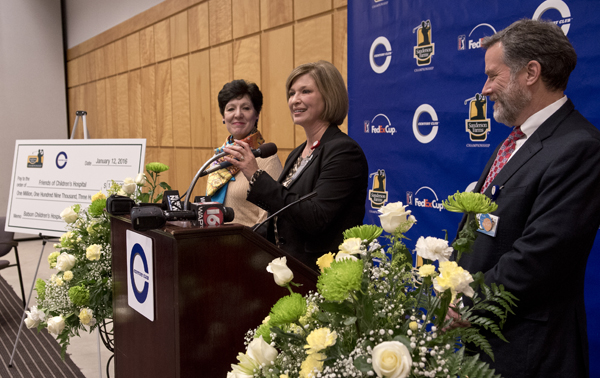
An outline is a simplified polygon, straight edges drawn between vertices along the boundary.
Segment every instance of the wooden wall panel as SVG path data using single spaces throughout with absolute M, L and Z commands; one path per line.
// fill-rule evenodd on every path
M 157 129 L 156 85 L 156 65 L 152 65 L 147 67 L 142 68 L 141 79 L 142 117 L 142 134 L 143 138 L 146 138 L 146 146 L 158 146 Z
M 171 86 L 171 60 L 157 65 L 156 80 L 156 98 L 157 120 L 157 134 L 159 146 L 165 146 L 172 147 L 173 145 L 172 103 Z
M 140 68 L 141 63 L 140 54 L 140 32 L 131 35 L 126 38 L 127 50 L 127 64 L 128 70 L 132 70 Z
M 141 69 L 128 72 L 128 96 L 129 118 L 129 138 L 143 138 L 142 119 L 142 108 L 141 85 Z
M 217 101 L 218 93 L 222 89 L 223 85 L 233 80 L 232 48 L 232 44 L 229 43 L 212 49 L 210 51 L 211 83 L 211 99 L 212 109 L 211 113 L 212 137 L 212 146 L 218 147 L 222 145 L 225 140 L 229 135 L 226 128 L 223 124 Z
M 239 38 L 260 31 L 260 0 L 232 0 L 232 19 L 233 17 L 232 28 L 233 38 Z
M 210 18 L 209 27 L 210 45 L 216 45 L 228 41 L 232 39 L 232 15 L 231 0 L 209 0 L 209 16 Z
M 117 75 L 117 126 L 118 124 L 117 134 L 119 138 L 130 138 L 129 129 L 129 106 L 128 73 Z
M 106 100 L 106 79 L 96 81 L 96 110 L 97 116 L 96 121 L 98 126 L 96 129 L 97 134 L 92 136 L 92 138 L 97 139 L 103 139 L 107 138 L 107 127 Z M 96 50 L 101 51 L 102 49 Z
M 208 2 L 204 2 L 188 10 L 189 43 L 189 48 L 190 52 L 209 47 L 209 17 Z
M 171 53 L 171 57 L 176 57 L 188 53 L 188 16 L 187 11 L 178 14 L 170 18 L 170 37 Z
M 117 96 L 117 76 L 112 76 L 106 80 L 106 110 L 107 138 L 118 138 L 118 120 L 117 103 L 118 105 Z
M 99 48 L 93 52 L 93 59 L 95 60 L 96 68 L 97 80 L 100 80 L 106 78 L 107 74 L 106 69 L 105 52 L 105 48 Z
M 261 88 L 261 78 L 260 35 L 255 36 L 246 38 L 233 42 L 233 71 L 234 79 L 244 79 L 255 83 Z
M 105 65 L 104 69 L 107 77 L 115 75 L 117 71 L 116 68 L 115 45 L 115 43 L 110 43 L 104 47 L 104 61 Z
M 192 145 L 194 147 L 213 147 L 212 142 L 211 133 L 212 129 L 211 124 L 211 103 L 210 76 L 210 67 L 209 50 L 196 53 L 190 55 L 189 69 L 190 81 L 190 106 Z
M 84 100 L 83 109 L 87 112 L 86 119 L 86 123 L 89 137 L 94 139 L 98 138 L 98 130 L 99 126 L 98 124 L 97 107 L 96 86 L 96 82 L 91 82 L 83 85 L 84 96 Z M 83 122 L 80 117 L 78 128 L 83 131 Z
M 173 131 L 174 145 L 181 147 L 191 147 L 190 114 L 190 101 L 189 76 L 188 55 L 172 60 L 172 98 L 173 120 Z
M 260 6 L 261 16 L 261 29 L 265 30 L 285 24 L 289 23 L 293 21 L 293 13 L 294 9 L 292 0 L 261 0 Z
M 127 40 L 128 39 L 124 38 L 116 41 L 115 46 L 116 70 L 117 74 L 123 73 L 128 70 L 127 57 Z
M 158 63 L 171 57 L 170 36 L 170 21 L 171 20 L 167 19 L 154 25 L 155 58 Z
M 283 162 L 294 147 L 305 141 L 304 129 L 292 123 L 285 97 L 285 82 L 292 69 L 299 64 L 323 59 L 331 61 L 347 78 L 347 0 L 166 0 L 160 4 L 67 51 L 67 76 L 70 129 L 73 124 L 76 110 L 88 110 L 88 127 L 92 138 L 146 138 L 147 145 L 146 162 L 161 161 L 172 168 L 160 178 L 181 191 L 186 189 L 200 165 L 213 155 L 215 147 L 220 146 L 228 135 L 218 108 L 217 95 L 225 83 L 240 78 L 255 82 L 260 86 L 264 96 L 263 108 L 259 118 L 259 127 L 267 140 L 278 145 L 280 158 Z M 193 194 L 204 195 L 206 181 L 203 177 L 196 186 Z M 84 136 L 80 125 L 77 137 Z M 341 128 L 347 130 L 346 120 Z
M 291 25 L 286 27 L 267 32 L 262 35 L 261 54 L 262 77 L 263 107 L 261 114 L 262 132 L 267 141 L 275 143 L 280 148 L 294 148 L 294 141 L 293 126 L 287 105 L 285 85 L 287 78 L 294 67 L 293 56 L 293 28 Z
M 313 62 L 321 59 L 326 60 L 331 62 L 333 57 L 332 28 L 332 15 L 329 14 L 297 23 L 295 29 L 294 48 L 295 46 L 295 66 L 309 62 Z M 316 34 L 320 38 L 315 38 Z
M 151 26 L 140 31 L 140 62 L 142 66 L 146 66 L 155 62 L 155 51 L 154 32 L 154 28 Z
M 171 185 L 173 189 L 178 189 L 181 195 L 188 189 L 192 179 L 196 172 L 199 167 L 195 169 L 193 173 L 192 172 L 194 166 L 192 159 L 192 150 L 188 148 L 176 148 L 174 151 L 174 159 L 175 157 L 174 165 L 177 169 L 177 173 L 176 178 L 172 181 Z
M 294 1 L 294 15 L 296 20 L 302 19 L 311 16 L 328 11 L 332 9 L 332 0 L 305 0 L 301 1 Z
M 203 163 L 207 161 L 215 154 L 213 149 L 204 149 L 197 149 L 193 150 L 192 157 L 192 170 L 194 176 L 201 167 Z M 192 192 L 192 199 L 196 196 L 202 196 L 206 195 L 207 175 L 198 180 Z M 190 181 L 184 189 L 184 190 L 188 190 L 191 180 Z

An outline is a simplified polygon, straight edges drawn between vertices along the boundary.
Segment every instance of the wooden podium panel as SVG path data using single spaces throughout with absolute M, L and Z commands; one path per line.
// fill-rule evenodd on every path
M 155 320 L 151 321 L 129 306 L 127 296 L 127 264 L 126 231 L 132 228 L 128 217 L 111 217 L 114 295 L 115 374 L 117 378 L 142 377 L 225 377 L 239 352 L 245 352 L 244 335 L 250 329 L 259 325 L 279 298 L 288 294 L 288 290 L 275 284 L 272 274 L 266 271 L 267 264 L 275 258 L 285 256 L 294 274 L 294 282 L 304 285 L 294 290 L 303 294 L 315 288 L 317 273 L 242 225 L 233 224 L 207 228 L 192 227 L 186 222 L 169 223 L 162 229 L 140 232 L 153 240 Z

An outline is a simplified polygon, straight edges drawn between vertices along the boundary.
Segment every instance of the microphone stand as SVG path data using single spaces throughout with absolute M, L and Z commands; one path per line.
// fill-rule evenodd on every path
M 206 167 L 216 160 L 226 155 L 227 155 L 226 151 L 215 155 L 202 165 L 202 166 L 198 171 L 191 182 L 190 186 L 186 193 L 185 192 L 186 199 L 184 202 L 183 209 L 187 211 L 188 209 L 188 205 L 191 194 L 197 181 L 201 176 L 202 172 L 206 169 Z
M 268 217 L 262 222 L 254 227 L 252 230 L 254 233 L 257 230 L 267 222 L 291 206 L 314 197 L 317 196 L 317 193 L 318 192 L 314 191 L 309 193 L 295 201 L 285 206 Z

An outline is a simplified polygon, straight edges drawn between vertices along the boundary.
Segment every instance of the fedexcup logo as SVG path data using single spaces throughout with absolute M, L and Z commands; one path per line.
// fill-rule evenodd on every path
M 467 38 L 464 34 L 458 37 L 458 50 L 467 50 L 480 49 L 482 41 L 485 37 L 490 36 L 496 33 L 495 28 L 491 25 L 487 23 L 481 23 L 474 27 L 468 35 L 468 42 L 468 44 L 466 40 Z M 474 32 L 479 29 L 477 33 Z
M 465 100 L 464 103 L 465 105 L 469 104 L 469 109 L 468 118 L 465 122 L 466 128 L 466 132 L 469 133 L 470 140 L 476 142 L 481 142 L 486 140 L 491 129 L 490 124 L 490 119 L 486 119 L 487 111 L 487 98 L 481 94 L 477 93 L 475 96 Z
M 380 169 L 375 173 L 373 173 L 368 177 L 373 178 L 372 188 L 369 192 L 369 198 L 371 203 L 371 207 L 375 209 L 379 209 L 387 202 L 388 198 L 388 193 L 386 190 L 386 177 L 385 170 Z
M 389 66 L 391 62 L 392 49 L 389 41 L 385 36 L 380 36 L 374 40 L 371 46 L 369 57 L 370 65 L 374 72 L 381 74 L 386 71 Z M 376 53 L 377 46 L 383 46 L 385 49 L 385 51 Z M 376 58 L 379 63 L 384 56 L 385 58 L 382 64 L 378 64 L 376 61 Z
M 419 142 L 425 144 L 429 143 L 436 137 L 438 130 L 438 123 L 439 125 L 437 114 L 435 110 L 431 105 L 427 104 L 421 104 L 415 112 L 412 123 L 414 135 Z M 420 116 L 425 113 L 427 113 L 431 117 L 431 121 L 420 121 Z M 420 128 L 431 127 L 430 131 L 426 134 L 422 133 Z
M 385 133 L 393 135 L 396 133 L 396 128 L 392 127 L 390 119 L 384 114 L 380 113 L 375 116 L 371 121 L 365 120 L 364 123 L 364 129 L 365 133 L 383 134 Z
M 564 34 L 567 35 L 570 28 L 570 24 L 572 20 L 570 10 L 568 6 L 564 1 L 560 0 L 547 0 L 540 4 L 534 13 L 532 19 L 536 20 L 540 20 L 546 11 L 553 9 L 557 10 L 561 14 L 562 18 L 561 20 L 553 21 L 556 24 L 561 27 Z
M 407 192 L 407 203 L 414 206 L 424 208 L 428 208 L 435 209 L 441 212 L 444 208 L 442 203 L 433 189 L 427 186 L 423 186 L 417 190 L 414 194 L 411 192 Z M 418 194 L 421 193 L 421 195 Z
M 417 35 L 417 46 L 414 47 L 414 57 L 416 60 L 418 66 L 423 66 L 431 64 L 431 58 L 435 53 L 435 45 L 432 41 L 431 24 L 430 20 L 426 20 L 421 22 L 421 24 L 413 29 L 413 34 L 416 33 Z

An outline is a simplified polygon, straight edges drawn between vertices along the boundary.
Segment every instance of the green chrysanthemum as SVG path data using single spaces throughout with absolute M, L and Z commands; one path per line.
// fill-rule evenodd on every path
M 498 206 L 488 197 L 485 195 L 480 193 L 466 192 L 456 192 L 453 196 L 449 196 L 447 200 L 443 201 L 443 205 L 447 211 L 477 214 L 485 214 L 490 213 L 496 210 Z
M 298 319 L 306 313 L 306 301 L 299 293 L 293 293 L 288 296 L 283 297 L 275 304 L 271 310 L 269 323 L 273 326 L 292 323 L 298 321 Z
M 84 306 L 88 305 L 90 297 L 89 291 L 82 286 L 75 286 L 70 288 L 68 292 L 69 298 L 74 305 L 78 306 Z
M 263 323 L 256 331 L 254 338 L 258 338 L 262 336 L 264 341 L 271 344 L 271 340 L 270 329 L 272 327 L 268 321 L 267 323 Z
M 91 205 L 89 206 L 88 211 L 89 214 L 95 217 L 97 217 L 101 215 L 106 207 L 106 199 L 98 199 L 94 201 L 93 201 Z
M 151 162 L 153 163 L 148 163 L 145 168 L 146 168 L 147 171 L 156 173 L 160 173 L 168 170 L 169 168 L 168 166 L 162 163 L 158 162 Z
M 349 229 L 345 231 L 343 235 L 345 240 L 351 238 L 359 238 L 362 240 L 367 240 L 367 243 L 371 243 L 375 239 L 380 236 L 383 231 L 383 228 L 373 225 L 360 225 L 362 226 L 357 226 Z
M 363 270 L 363 262 L 360 260 L 342 259 L 344 260 L 332 262 L 331 266 L 324 271 L 319 277 L 317 285 L 318 292 L 327 300 L 332 301 L 342 301 L 346 299 L 351 291 L 359 290 L 361 285 Z
M 39 278 L 38 278 L 35 283 L 35 289 L 37 293 L 38 299 L 39 301 L 43 301 L 45 298 L 46 283 L 43 279 Z

